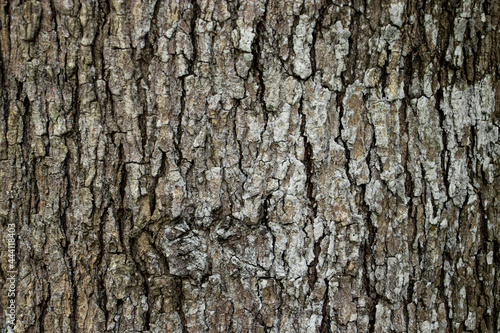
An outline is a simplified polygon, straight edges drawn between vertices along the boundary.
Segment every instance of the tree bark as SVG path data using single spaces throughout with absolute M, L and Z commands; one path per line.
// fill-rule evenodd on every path
M 499 139 L 500 97 L 500 2 L 492 0 L 318 0 L 314 1 L 136 0 L 46 0 L 2 1 L 0 6 L 1 34 L 0 150 L 1 298 L 3 332 L 106 332 L 500 332 L 500 146 Z M 8 236 L 10 226 L 15 226 L 15 269 L 10 269 Z M 15 326 L 9 324 L 7 306 L 15 300 Z M 15 277 L 15 298 L 8 296 L 12 273 Z

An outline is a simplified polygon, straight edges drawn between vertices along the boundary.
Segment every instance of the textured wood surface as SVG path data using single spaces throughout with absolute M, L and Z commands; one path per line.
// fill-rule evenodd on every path
M 2 332 L 9 332 L 5 310 L 8 303 L 8 245 L 6 233 L 10 223 L 16 227 L 16 332 L 500 332 L 500 158 L 499 128 L 500 2 L 491 0 L 341 0 L 335 1 L 113 0 L 45 0 L 9 1 L 0 1 L 1 88 L 0 93 L 0 269 Z

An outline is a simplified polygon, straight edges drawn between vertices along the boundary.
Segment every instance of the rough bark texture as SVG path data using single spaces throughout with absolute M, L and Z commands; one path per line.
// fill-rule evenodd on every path
M 500 1 L 491 0 L 298 0 L 294 1 L 154 0 L 46 0 L 2 1 L 0 8 L 1 31 L 0 154 L 0 219 L 3 236 L 9 223 L 17 225 L 17 289 L 16 332 L 500 332 L 500 161 L 499 127 Z M 1 238 L 2 328 L 7 304 L 7 241 Z

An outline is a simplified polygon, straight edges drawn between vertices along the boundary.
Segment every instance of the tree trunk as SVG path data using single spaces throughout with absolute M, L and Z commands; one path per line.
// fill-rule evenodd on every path
M 136 0 L 43 0 L 1 1 L 0 186 L 2 332 L 74 332 L 500 332 L 500 121 L 500 2 L 493 0 L 318 0 L 314 1 Z M 15 304 L 15 326 L 9 316 L 9 305 Z

